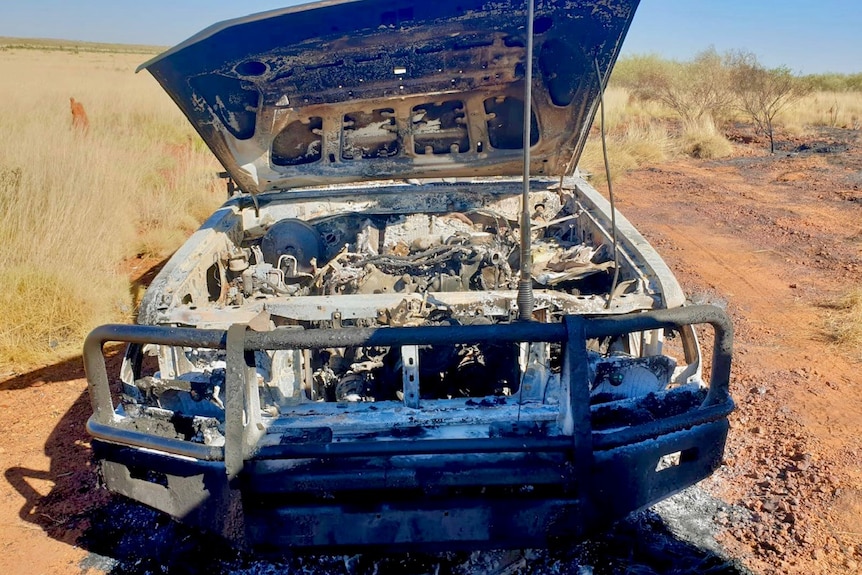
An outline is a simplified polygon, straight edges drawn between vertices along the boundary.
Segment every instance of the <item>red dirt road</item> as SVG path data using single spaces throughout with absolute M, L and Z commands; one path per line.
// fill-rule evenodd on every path
M 727 305 L 737 331 L 732 390 L 739 407 L 734 416 L 725 465 L 705 484 L 710 492 L 745 510 L 715 518 L 723 530 L 720 540 L 734 556 L 758 573 L 853 573 L 862 562 L 862 351 L 830 345 L 823 336 L 825 303 L 862 282 L 862 141 L 854 131 L 835 131 L 818 136 L 824 145 L 801 153 L 765 155 L 751 145 L 738 147 L 736 158 L 718 161 L 681 160 L 632 172 L 616 182 L 617 206 L 654 245 L 674 270 L 693 301 Z M 81 562 L 89 554 L 75 544 L 88 527 L 88 511 L 104 505 L 109 496 L 96 485 L 84 423 L 90 411 L 79 358 L 22 374 L 0 374 L 0 469 L 0 574 L 90 572 Z
M 837 132 L 827 135 L 851 146 L 841 153 L 813 153 L 743 156 L 716 162 L 685 160 L 630 173 L 617 185 L 618 207 L 664 256 L 694 301 L 726 302 L 736 328 L 732 391 L 737 402 L 725 465 L 709 483 L 710 490 L 730 503 L 740 504 L 751 510 L 751 521 L 724 520 L 724 545 L 758 573 L 831 573 L 855 571 L 862 560 L 862 385 L 862 350 L 826 344 L 824 315 L 834 312 L 822 306 L 862 282 L 862 153 L 858 134 Z

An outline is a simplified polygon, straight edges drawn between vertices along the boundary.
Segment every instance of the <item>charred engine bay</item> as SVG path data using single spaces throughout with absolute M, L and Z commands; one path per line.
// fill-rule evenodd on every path
M 141 308 L 144 320 L 215 329 L 245 321 L 256 329 L 313 331 L 352 328 L 487 326 L 515 322 L 519 256 L 518 196 L 500 192 L 490 201 L 476 201 L 483 195 L 437 187 L 425 196 L 409 187 L 390 194 L 380 191 L 362 206 L 337 199 L 283 202 L 269 197 L 258 209 L 235 207 L 218 214 L 183 265 L 166 269 L 166 282 L 153 286 Z M 484 436 L 509 433 L 558 434 L 561 350 L 556 343 L 505 343 L 489 342 L 399 346 L 339 346 L 254 352 L 262 412 L 271 420 L 299 412 L 320 417 L 312 434 L 306 424 L 283 430 L 281 440 L 332 440 L 332 433 L 353 438 L 411 431 L 424 435 L 444 422 L 453 428 L 483 423 Z M 552 187 L 531 193 L 533 250 L 532 273 L 537 302 L 534 319 L 554 324 L 570 313 L 603 313 L 613 292 L 613 312 L 652 308 L 663 295 L 661 281 L 644 275 L 622 249 L 618 284 L 612 285 L 614 261 L 609 236 L 585 189 Z M 225 351 L 161 346 L 131 346 L 124 372 L 124 414 L 134 428 L 213 445 L 223 442 L 226 362 Z M 594 413 L 595 425 L 609 429 L 651 411 L 644 401 L 653 393 L 679 395 L 680 401 L 666 401 L 678 413 L 694 407 L 702 400 L 698 353 L 682 332 L 677 357 L 658 352 L 666 338 L 660 330 L 589 341 L 592 403 L 614 405 Z M 382 430 L 383 415 L 402 405 L 414 407 L 427 400 L 442 402 L 426 416 L 423 411 L 407 420 L 391 419 L 392 429 Z M 319 404 L 355 404 L 351 422 L 327 427 L 336 412 Z M 492 406 L 501 412 L 490 420 L 471 412 Z M 481 186 L 505 191 L 517 184 L 498 181 Z M 502 422 L 523 416 L 524 426 L 507 426 Z M 414 213 L 404 213 L 408 200 Z
M 465 212 L 402 215 L 346 214 L 326 217 L 308 222 L 288 217 L 268 226 L 263 236 L 221 253 L 215 268 L 208 270 L 209 303 L 229 307 L 286 296 L 290 297 L 401 294 L 418 296 L 375 310 L 374 317 L 345 317 L 350 312 L 334 310 L 330 320 L 290 322 L 285 327 L 312 329 L 339 327 L 485 325 L 511 321 L 511 310 L 502 309 L 496 314 L 483 314 L 479 303 L 467 298 L 459 310 L 438 305 L 433 294 L 459 292 L 477 293 L 516 289 L 519 263 L 517 225 L 505 215 L 490 209 L 476 209 Z M 517 345 L 476 345 L 421 346 L 418 351 L 419 378 L 427 399 L 511 394 L 518 388 Z M 610 291 L 610 249 L 585 243 L 570 223 L 577 215 L 562 211 L 557 195 L 547 194 L 536 207 L 536 250 L 538 254 L 537 283 L 565 286 L 574 295 L 601 294 Z M 404 400 L 401 385 L 401 351 L 384 347 L 324 349 L 311 353 L 312 386 L 305 390 L 306 399 L 332 401 Z M 542 215 L 546 210 L 564 221 L 549 225 Z M 558 354 L 545 352 L 555 369 Z
M 207 271 L 207 303 L 214 306 L 233 306 L 269 296 L 313 296 L 359 294 L 421 294 L 437 292 L 474 292 L 515 289 L 518 280 L 512 270 L 519 267 L 518 227 L 511 200 L 490 207 L 469 207 L 463 211 L 417 213 L 422 204 L 418 201 L 413 213 L 390 214 L 367 211 L 329 215 L 312 219 L 260 217 L 260 226 L 247 232 L 240 243 L 219 252 L 214 266 Z M 576 222 L 585 212 L 571 197 L 548 191 L 533 195 L 534 277 L 538 286 L 556 287 L 572 295 L 606 294 L 610 289 L 610 274 L 604 273 L 613 267 L 611 246 L 594 239 L 592 232 Z M 417 318 L 394 317 L 390 309 L 383 316 L 372 318 L 377 325 L 411 325 Z M 189 293 L 183 303 L 197 303 L 197 294 Z

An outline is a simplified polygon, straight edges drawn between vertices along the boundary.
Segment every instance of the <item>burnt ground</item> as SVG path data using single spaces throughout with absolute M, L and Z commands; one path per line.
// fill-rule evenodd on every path
M 765 143 L 741 133 L 734 157 L 718 161 L 677 160 L 631 172 L 616 182 L 617 206 L 656 247 L 675 272 L 693 301 L 721 304 L 731 315 L 737 329 L 732 388 L 737 403 L 724 466 L 707 481 L 583 544 L 545 551 L 288 557 L 278 562 L 262 562 L 98 488 L 84 424 L 90 412 L 80 358 L 19 374 L 0 374 L 0 468 L 0 573 L 472 573 L 680 574 L 685 573 L 851 573 L 862 564 L 862 423 L 862 350 L 830 343 L 824 331 L 829 302 L 860 283 L 862 272 L 862 142 L 858 132 L 834 129 L 780 144 L 776 155 L 765 154 Z M 132 276 L 143 275 L 155 262 L 135 262 Z

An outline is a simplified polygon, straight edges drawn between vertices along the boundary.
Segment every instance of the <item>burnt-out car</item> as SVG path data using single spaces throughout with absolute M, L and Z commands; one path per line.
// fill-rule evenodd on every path
M 170 259 L 145 293 L 136 324 L 96 328 L 85 343 L 85 360 L 94 412 L 88 424 L 106 488 L 264 552 L 296 547 L 415 546 L 443 547 L 534 546 L 578 537 L 703 479 L 720 465 L 728 428 L 731 327 L 722 310 L 688 305 L 674 275 L 644 238 L 575 170 L 603 90 L 635 11 L 637 0 L 540 1 L 534 9 L 518 1 L 453 0 L 321 2 L 219 23 L 143 65 L 166 90 L 225 167 L 236 192 Z M 129 343 L 118 383 L 106 371 L 102 349 L 106 342 Z M 694 325 L 710 324 L 715 338 L 706 382 Z

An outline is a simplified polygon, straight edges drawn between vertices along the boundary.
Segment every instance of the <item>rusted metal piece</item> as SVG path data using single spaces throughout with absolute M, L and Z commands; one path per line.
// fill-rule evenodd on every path
M 404 402 L 405 406 L 416 409 L 420 408 L 419 369 L 419 359 L 418 346 L 414 345 L 401 346 L 402 372 Z

